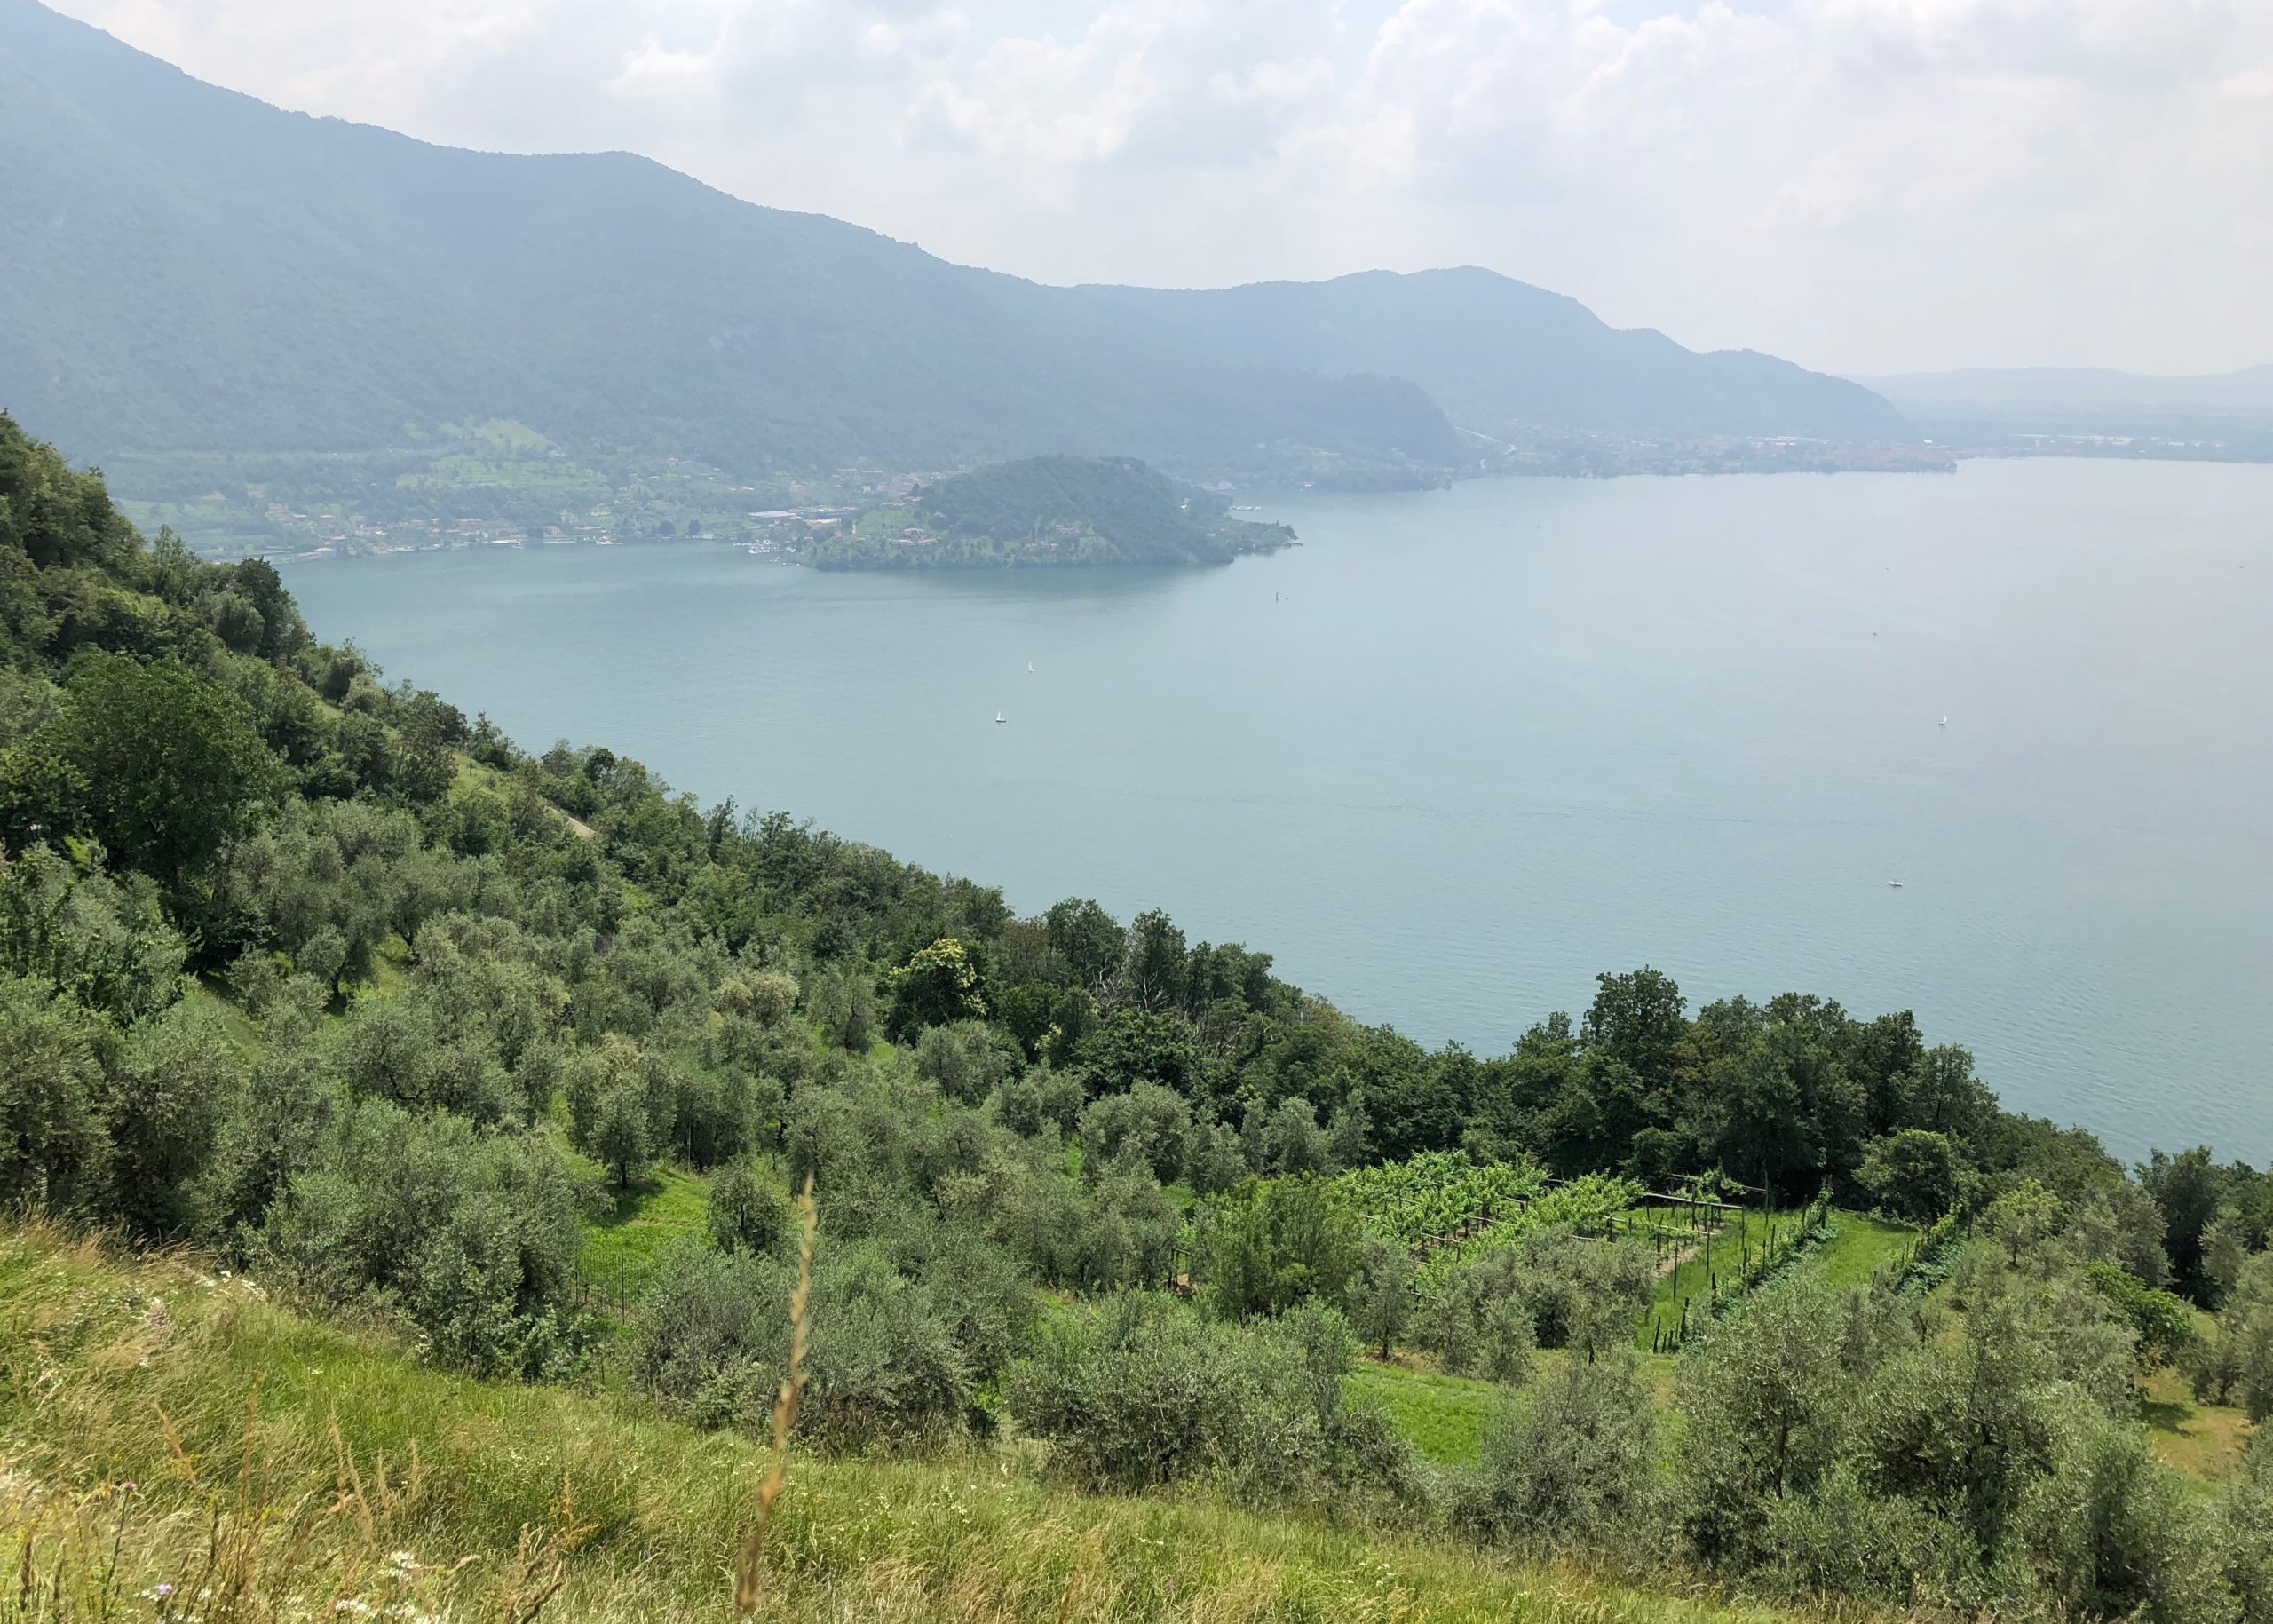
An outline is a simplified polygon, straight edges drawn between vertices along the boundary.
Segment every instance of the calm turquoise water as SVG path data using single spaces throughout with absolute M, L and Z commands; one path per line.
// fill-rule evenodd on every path
M 1864 1012 L 1913 1007 L 1934 1039 L 1967 1042 L 2009 1105 L 2094 1127 L 2126 1154 L 2207 1138 L 2228 1153 L 2273 1156 L 2272 979 L 2273 468 L 2076 462 L 1968 463 L 1960 475 L 1475 482 L 1449 492 L 1277 502 L 1306 545 L 1215 572 L 927 578 L 819 575 L 718 548 L 552 549 L 308 564 L 289 574 L 313 623 L 540 747 L 564 734 L 628 751 L 701 798 L 788 810 L 930 866 L 1001 884 L 1022 910 L 1079 892 L 1123 913 L 1162 905 L 1192 933 L 1270 948 L 1285 974 L 1366 1018 L 1495 1052 L 1550 1010 L 1584 1008 L 1596 970 L 1655 963 L 1693 998 L 1818 990 Z

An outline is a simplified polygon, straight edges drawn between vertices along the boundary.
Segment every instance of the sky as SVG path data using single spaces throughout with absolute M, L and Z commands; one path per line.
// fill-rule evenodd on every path
M 202 77 L 291 108 L 384 125 L 433 141 L 499 150 L 630 149 L 753 202 L 849 218 L 949 258 L 1045 280 L 1197 286 L 1471 263 L 1577 297 L 1617 326 L 1654 326 L 1695 348 L 1750 346 L 1852 376 L 1976 366 L 2093 365 L 2191 374 L 2273 360 L 2273 0 L 54 0 L 63 9 Z

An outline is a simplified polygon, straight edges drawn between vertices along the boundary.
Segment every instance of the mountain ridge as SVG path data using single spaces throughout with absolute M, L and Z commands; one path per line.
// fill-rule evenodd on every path
M 1331 283 L 1261 284 L 1190 294 L 1044 284 L 946 261 L 858 225 L 747 202 L 636 154 L 487 154 L 432 145 L 373 126 L 285 110 L 205 83 L 29 0 L 0 0 L 0 202 L 20 224 L 0 292 L 0 402 L 83 456 L 201 450 L 325 453 L 399 444 L 407 424 L 476 418 L 514 419 L 580 448 L 698 455 L 733 470 L 859 464 L 940 467 L 1041 454 L 1137 456 L 1188 474 L 1286 470 L 1305 459 L 1441 468 L 1468 458 L 1439 400 L 1486 425 L 1525 418 L 1588 431 L 1889 437 L 1901 419 L 1857 386 L 1772 360 L 1699 356 L 1646 329 L 1619 335 L 1567 297 L 1499 278 L 1470 304 L 1484 335 L 1431 316 L 1442 284 L 1370 272 Z M 1322 328 L 1316 306 L 1365 289 L 1392 342 L 1362 345 Z M 1224 330 L 1224 301 L 1260 314 Z
M 1907 439 L 1901 414 L 1867 388 L 1752 350 L 1690 351 L 1654 328 L 1613 329 L 1577 299 L 1478 266 L 1464 265 L 1411 273 L 1366 271 L 1315 282 L 1263 282 L 1221 289 L 1160 290 L 1091 284 L 1091 291 L 1186 335 L 1203 334 L 1234 353 L 1327 369 L 1380 365 L 1393 350 L 1401 356 L 1399 375 L 1411 376 L 1465 427 L 1525 425 L 1638 435 L 1782 435 L 1861 440 Z

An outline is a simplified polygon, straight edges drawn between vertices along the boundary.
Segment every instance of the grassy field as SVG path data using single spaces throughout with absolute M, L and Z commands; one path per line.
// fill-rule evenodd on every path
M 1807 1256 L 1804 1265 L 1836 1290 L 1867 1286 L 1879 1268 L 1894 1261 L 1919 1233 L 1913 1227 L 1853 1213 L 1839 1212 L 1832 1216 L 1829 1237 Z
M 746 1533 L 764 1450 L 739 1436 L 697 1434 L 614 1398 L 441 1376 L 379 1343 L 286 1313 L 244 1281 L 207 1276 L 188 1258 L 120 1263 L 38 1229 L 0 1233 L 0 1533 L 18 1573 L 0 1591 L 0 1618 L 12 1624 L 141 1616 L 224 1624 L 314 1618 L 511 1620 L 729 1619 L 732 1564 Z M 1518 1566 L 1426 1540 L 1232 1508 L 1206 1497 L 1085 1498 L 1033 1480 L 1000 1455 L 975 1454 L 925 1462 L 796 1461 L 760 1554 L 756 1617 L 769 1620 L 1022 1621 L 1524 1620 L 1530 1624 L 1705 1624 L 1788 1615 L 1616 1586 L 1564 1569 Z
M 646 1177 L 634 1182 L 628 1190 L 616 1193 L 611 1210 L 586 1220 L 584 1246 L 579 1266 L 585 1279 L 603 1298 L 621 1303 L 635 1300 L 645 1290 L 657 1259 L 674 1242 L 702 1237 L 708 1232 L 707 1181 L 693 1174 L 661 1163 Z
M 1385 1364 L 1369 1358 L 1358 1362 L 1349 1380 L 1352 1397 L 1375 1404 L 1406 1436 L 1422 1457 L 1437 1464 L 1472 1467 L 1480 1462 L 1484 1435 L 1493 1414 L 1509 1399 L 1509 1390 L 1486 1381 L 1448 1375 L 1401 1363 Z
M 2162 1369 L 2146 1378 L 2139 1409 L 2156 1454 L 2175 1469 L 2206 1484 L 2222 1483 L 2238 1470 L 2252 1428 L 2245 1414 L 2237 1409 L 2198 1403 L 2184 1378 L 2176 1370 Z

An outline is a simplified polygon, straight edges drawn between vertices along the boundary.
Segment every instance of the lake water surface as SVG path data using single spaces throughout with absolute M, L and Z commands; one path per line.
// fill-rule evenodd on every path
M 1584 1009 L 1596 970 L 1658 965 L 1699 1002 L 1730 993 L 1822 992 L 1861 1013 L 1913 1008 L 1933 1040 L 1968 1043 L 2008 1105 L 2095 1128 L 2122 1154 L 2208 1140 L 2227 1155 L 2273 1156 L 2273 467 L 2032 460 L 1967 463 L 1959 474 L 1472 482 L 1445 492 L 1271 502 L 1305 544 L 1215 572 L 825 576 L 715 546 L 502 551 L 306 564 L 287 575 L 314 626 L 542 748 L 558 736 L 610 744 L 703 798 L 788 811 L 931 867 L 1000 884 L 1021 911 L 1091 894 L 1121 915 L 1164 906 L 1194 939 L 1239 939 L 1275 953 L 1281 973 L 1364 1018 L 1496 1053 L 1548 1010 Z

